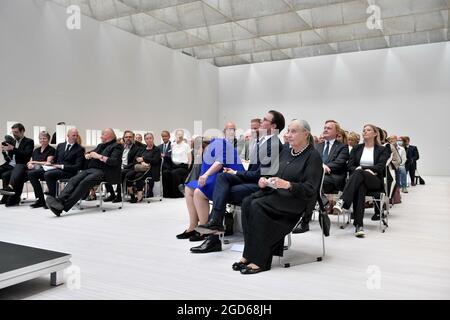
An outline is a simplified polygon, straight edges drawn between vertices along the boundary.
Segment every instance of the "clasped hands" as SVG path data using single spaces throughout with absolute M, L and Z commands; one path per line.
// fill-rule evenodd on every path
M 271 178 L 268 179 L 264 177 L 261 177 L 258 183 L 259 187 L 262 189 L 268 187 L 270 182 L 269 183 L 269 179 L 271 180 L 272 185 L 276 187 L 278 189 L 288 189 L 291 187 L 291 183 L 290 182 L 277 177 L 271 177 Z
M 364 171 L 366 171 L 370 173 L 375 176 L 377 175 L 377 174 L 373 172 L 373 171 L 369 169 L 365 169 Z M 356 170 L 363 170 L 361 166 L 360 166 L 355 169 Z

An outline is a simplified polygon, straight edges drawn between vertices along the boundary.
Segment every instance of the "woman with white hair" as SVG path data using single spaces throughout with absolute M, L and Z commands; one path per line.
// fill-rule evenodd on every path
M 232 269 L 243 274 L 253 274 L 270 269 L 273 255 L 282 255 L 285 236 L 290 233 L 309 204 L 317 199 L 322 175 L 322 162 L 320 154 L 315 150 L 313 138 L 309 124 L 303 120 L 293 120 L 288 127 L 287 137 L 291 148 L 283 148 L 279 158 L 279 170 L 275 177 L 268 178 L 262 177 L 259 181 L 260 190 L 244 199 L 242 206 L 242 223 L 245 243 L 243 256 L 240 261 L 233 264 Z

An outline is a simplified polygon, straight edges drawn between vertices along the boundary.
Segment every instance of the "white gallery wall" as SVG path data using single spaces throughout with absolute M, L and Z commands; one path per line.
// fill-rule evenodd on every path
M 421 156 L 418 166 L 421 175 L 450 175 L 450 167 L 447 162 L 450 157 L 449 121 L 450 117 L 450 42 L 441 43 L 307 58 L 219 68 L 220 86 L 220 126 L 230 120 L 235 120 L 239 127 L 248 127 L 250 119 L 256 116 L 262 116 L 271 108 L 281 111 L 287 119 L 303 118 L 309 121 L 314 134 L 320 135 L 325 119 L 336 119 L 349 131 L 361 132 L 364 124 L 372 123 L 386 129 L 389 134 L 410 135 L 412 144 L 418 146 Z
M 107 127 L 121 129 L 152 130 L 159 134 L 162 129 L 172 130 L 182 126 L 192 132 L 195 120 L 202 120 L 205 128 L 216 127 L 218 119 L 218 70 L 215 66 L 199 61 L 116 28 L 82 15 L 80 30 L 70 30 L 66 28 L 67 9 L 52 2 L 43 0 L 0 0 L 0 136 L 5 134 L 7 120 L 22 121 L 27 128 L 28 136 L 33 136 L 32 125 L 45 126 L 50 132 L 54 132 L 56 123 L 62 121 L 78 126 L 85 142 L 85 129 L 100 129 Z

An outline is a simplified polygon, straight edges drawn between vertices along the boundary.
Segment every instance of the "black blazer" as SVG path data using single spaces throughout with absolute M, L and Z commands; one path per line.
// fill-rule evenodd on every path
M 128 164 L 123 167 L 123 169 L 132 169 L 134 165 L 136 157 L 137 157 L 139 152 L 141 152 L 141 148 L 136 145 L 137 144 L 132 144 L 132 145 L 129 152 L 127 157 L 128 161 Z
M 347 174 L 347 163 L 349 159 L 349 150 L 348 145 L 338 142 L 336 139 L 329 153 L 328 160 L 324 164 L 328 166 L 331 170 L 330 176 L 335 182 L 337 187 L 340 188 L 344 187 Z M 325 145 L 325 141 L 324 143 L 316 144 L 315 147 L 318 152 L 322 156 L 324 151 Z
M 379 145 L 375 144 L 374 149 L 374 166 L 362 166 L 362 170 L 369 169 L 378 175 L 377 176 L 383 184 L 383 178 L 385 175 L 386 168 L 386 164 L 391 154 L 391 150 L 390 147 L 386 147 Z M 360 161 L 364 148 L 364 143 L 354 146 L 351 152 L 348 164 L 348 169 L 351 175 L 355 170 L 356 168 L 360 166 Z
M 95 168 L 103 170 L 105 175 L 105 181 L 112 184 L 116 183 L 120 183 L 121 179 L 121 169 L 123 149 L 123 145 L 116 142 L 116 140 L 113 140 L 107 143 L 100 143 L 94 150 L 90 152 L 95 152 L 109 158 L 106 162 L 101 161 L 97 159 L 89 159 L 87 167 L 90 168 Z
M 154 181 L 159 181 L 160 179 L 161 161 L 161 157 L 160 150 L 158 147 L 154 146 L 151 150 L 144 149 L 140 149 L 140 151 L 137 157 L 143 157 L 145 163 L 150 164 L 152 177 Z M 135 165 L 139 162 L 135 161 Z
M 405 164 L 405 168 L 406 167 L 408 171 L 411 170 L 415 170 L 417 167 L 417 160 L 419 160 L 419 155 L 418 148 L 415 146 L 409 145 L 406 150 L 407 156 L 407 160 Z
M 33 139 L 28 138 L 24 137 L 21 142 L 18 148 L 15 148 L 7 153 L 10 159 L 11 157 L 11 160 L 15 154 L 15 158 L 16 164 L 27 164 L 30 160 L 31 159 L 34 148 L 34 143 Z
M 257 183 L 261 176 L 272 176 L 276 174 L 278 170 L 278 159 L 280 154 L 283 149 L 283 145 L 277 136 L 272 136 L 268 140 L 258 147 L 257 145 L 252 151 L 255 153 L 258 152 L 258 154 L 254 154 L 249 156 L 250 159 L 254 161 L 256 158 L 256 163 L 250 163 L 247 171 L 237 172 L 237 176 L 247 183 Z M 272 157 L 272 150 L 277 150 L 278 148 L 278 153 L 274 154 L 274 157 Z
M 169 170 L 171 169 L 173 164 L 172 159 L 172 150 L 171 141 L 169 141 L 167 149 L 164 157 L 164 161 L 163 165 L 164 169 L 168 169 Z M 163 153 L 164 144 L 160 144 L 157 148 L 159 149 L 160 154 L 164 154 Z M 145 146 L 144 149 L 146 148 Z
M 68 142 L 64 142 L 57 145 L 55 157 L 52 164 L 61 164 L 65 166 L 63 171 L 71 173 L 76 173 L 83 168 L 85 160 L 84 156 L 85 150 L 83 147 L 76 143 L 72 145 L 71 149 L 66 153 L 65 150 Z

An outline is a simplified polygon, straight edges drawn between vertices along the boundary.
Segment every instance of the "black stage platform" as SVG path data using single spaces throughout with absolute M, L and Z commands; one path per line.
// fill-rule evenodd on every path
M 70 258 L 70 254 L 46 250 L 37 248 L 24 246 L 0 241 L 0 289 L 3 288 L 49 274 L 51 275 L 51 285 L 59 285 L 63 283 L 64 279 L 64 270 L 71 265 Z

